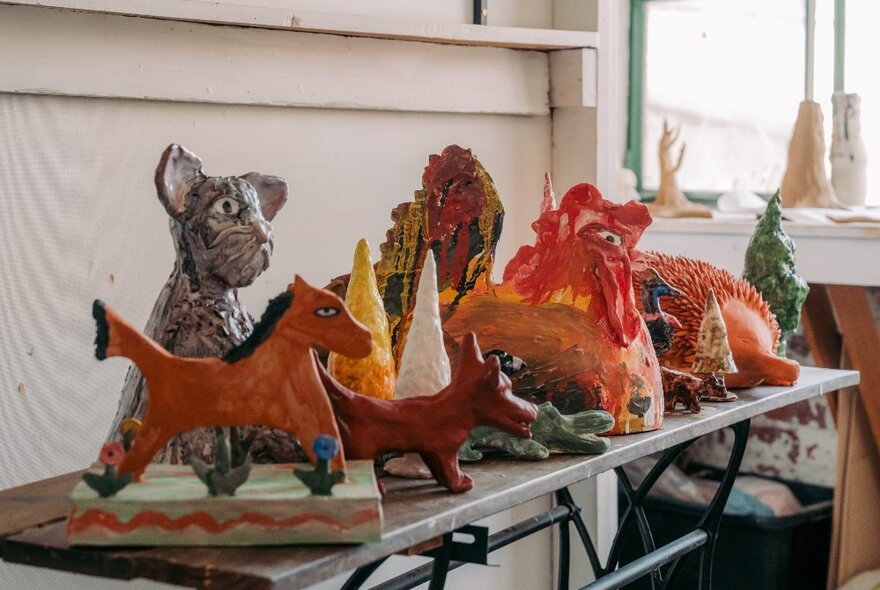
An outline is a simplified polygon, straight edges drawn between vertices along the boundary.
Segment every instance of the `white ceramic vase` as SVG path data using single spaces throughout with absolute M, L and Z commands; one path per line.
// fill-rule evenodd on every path
M 831 181 L 838 199 L 845 205 L 856 206 L 864 205 L 867 194 L 867 155 L 864 142 L 861 135 L 860 106 L 861 100 L 859 94 L 849 94 L 842 92 L 835 92 L 832 97 L 833 115 L 832 139 L 830 149 Z

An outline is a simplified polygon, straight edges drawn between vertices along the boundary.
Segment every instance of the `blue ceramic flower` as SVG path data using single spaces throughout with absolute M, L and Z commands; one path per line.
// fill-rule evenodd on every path
M 327 435 L 319 435 L 314 441 L 312 449 L 319 460 L 329 461 L 331 459 L 339 452 L 339 443 L 334 437 Z

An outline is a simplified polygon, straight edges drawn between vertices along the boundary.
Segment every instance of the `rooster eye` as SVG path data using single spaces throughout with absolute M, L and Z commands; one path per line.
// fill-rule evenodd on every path
M 600 231 L 596 233 L 602 238 L 612 244 L 618 246 L 622 244 L 622 239 L 617 235 L 609 231 Z
M 216 212 L 228 215 L 234 215 L 238 213 L 240 208 L 238 203 L 234 200 L 230 198 L 221 198 L 214 203 L 213 207 Z
M 319 317 L 324 318 L 328 318 L 336 316 L 340 313 L 340 309 L 335 307 L 322 307 L 315 309 L 314 314 Z

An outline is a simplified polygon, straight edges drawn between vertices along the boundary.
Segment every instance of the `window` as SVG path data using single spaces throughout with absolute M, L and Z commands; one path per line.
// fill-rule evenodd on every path
M 788 145 L 800 101 L 809 96 L 821 103 L 825 118 L 826 146 L 831 143 L 831 94 L 836 87 L 862 94 L 862 127 L 869 155 L 880 151 L 880 90 L 872 80 L 872 25 L 880 14 L 880 4 L 873 0 L 755 0 L 632 0 L 630 95 L 630 117 L 626 165 L 637 173 L 641 193 L 649 197 L 659 184 L 657 150 L 664 119 L 681 130 L 681 140 L 688 144 L 678 181 L 691 198 L 710 199 L 736 187 L 769 195 L 780 185 L 785 170 Z M 835 51 L 835 39 L 844 40 L 844 13 L 850 26 L 846 31 L 847 85 L 843 86 L 843 51 Z M 880 166 L 874 183 L 869 175 L 869 186 L 880 187 Z M 880 205 L 880 190 L 874 195 Z

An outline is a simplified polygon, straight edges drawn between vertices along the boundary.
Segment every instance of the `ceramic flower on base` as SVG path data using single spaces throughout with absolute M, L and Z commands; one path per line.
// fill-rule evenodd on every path
M 336 439 L 328 435 L 319 435 L 313 443 L 313 450 L 318 462 L 313 470 L 294 469 L 294 475 L 308 487 L 313 495 L 332 496 L 332 488 L 345 479 L 345 471 L 330 471 L 329 462 L 339 453 L 340 447 Z
M 83 475 L 83 479 L 87 485 L 97 492 L 102 497 L 108 497 L 114 495 L 126 487 L 133 479 L 131 474 L 119 475 L 118 466 L 125 457 L 126 450 L 121 442 L 111 441 L 103 445 L 98 458 L 104 466 L 103 474 L 88 472 Z

